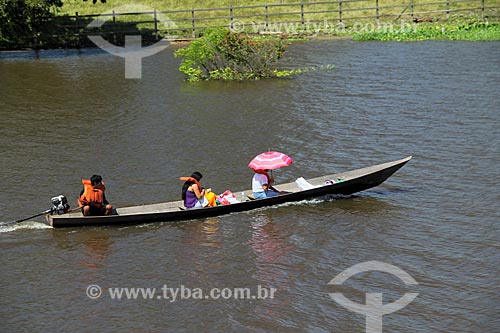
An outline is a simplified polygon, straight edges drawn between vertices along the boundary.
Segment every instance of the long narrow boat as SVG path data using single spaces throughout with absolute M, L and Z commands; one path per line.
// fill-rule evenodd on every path
M 150 222 L 161 222 L 192 219 L 217 216 L 230 213 L 250 210 L 258 208 L 335 194 L 347 195 L 378 186 L 408 162 L 413 157 L 409 156 L 403 159 L 346 172 L 309 179 L 305 182 L 310 186 L 305 190 L 303 185 L 299 187 L 298 182 L 293 182 L 275 186 L 284 193 L 275 197 L 257 200 L 251 199 L 251 190 L 242 191 L 247 199 L 241 202 L 220 206 L 196 209 L 183 209 L 183 201 L 177 201 L 118 208 L 114 215 L 104 216 L 83 216 L 81 212 L 77 211 L 61 215 L 45 215 L 46 222 L 53 227 L 66 227 L 134 224 Z M 335 182 L 326 182 L 331 180 Z

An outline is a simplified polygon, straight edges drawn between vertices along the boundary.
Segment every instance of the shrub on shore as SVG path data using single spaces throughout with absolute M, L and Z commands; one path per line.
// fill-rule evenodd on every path
M 277 77 L 286 77 L 305 72 L 312 69 L 299 69 L 283 70 L 277 68 L 279 60 L 283 55 L 286 48 L 283 39 L 276 37 L 261 39 L 252 38 L 240 33 L 234 33 L 222 28 L 206 29 L 203 36 L 191 42 L 189 46 L 180 49 L 175 52 L 175 56 L 183 58 L 179 70 L 187 75 L 189 81 L 212 80 L 241 80 Z M 334 66 L 326 66 L 325 69 L 330 69 Z

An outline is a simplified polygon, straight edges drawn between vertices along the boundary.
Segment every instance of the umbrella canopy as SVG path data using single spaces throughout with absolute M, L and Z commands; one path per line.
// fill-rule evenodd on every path
M 292 158 L 280 152 L 269 151 L 260 154 L 253 158 L 248 165 L 251 169 L 256 170 L 267 170 L 265 169 L 274 170 L 282 167 L 289 166 L 293 162 Z

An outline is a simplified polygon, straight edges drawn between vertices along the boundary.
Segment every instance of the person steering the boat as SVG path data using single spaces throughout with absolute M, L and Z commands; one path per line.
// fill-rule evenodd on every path
M 265 169 L 267 170 L 255 170 L 254 169 L 255 173 L 252 179 L 252 188 L 253 194 L 255 199 L 262 199 L 272 197 L 279 195 L 279 191 L 273 187 L 274 179 L 270 177 L 268 173 L 271 170 Z
M 93 175 L 89 180 L 85 179 L 81 180 L 84 187 L 80 194 L 78 201 L 78 206 L 81 207 L 84 216 L 92 216 L 111 215 L 113 208 L 111 204 L 110 205 L 105 196 L 105 186 L 100 175 Z

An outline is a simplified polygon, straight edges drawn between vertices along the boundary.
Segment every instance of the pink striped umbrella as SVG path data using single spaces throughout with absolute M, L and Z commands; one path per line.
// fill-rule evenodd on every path
M 260 154 L 253 158 L 248 165 L 251 169 L 256 170 L 274 170 L 282 167 L 289 166 L 293 162 L 292 158 L 280 152 L 269 151 Z

